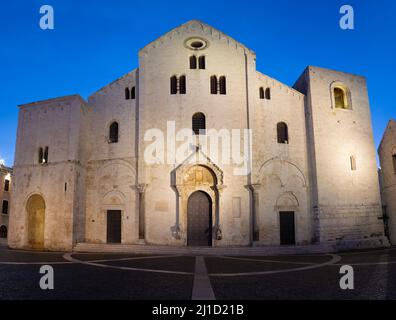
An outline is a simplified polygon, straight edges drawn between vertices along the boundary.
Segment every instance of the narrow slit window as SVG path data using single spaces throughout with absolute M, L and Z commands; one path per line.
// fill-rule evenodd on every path
M 199 59 L 199 69 L 205 69 L 206 67 L 205 56 L 200 56 Z
M 176 76 L 172 76 L 170 79 L 170 93 L 173 94 L 177 94 L 177 78 Z
M 270 100 L 271 98 L 271 92 L 270 88 L 266 88 L 265 93 L 265 99 Z
M 186 94 L 186 76 L 182 75 L 184 76 L 180 76 L 179 81 L 179 93 L 182 94 Z
M 265 88 L 261 87 L 259 89 L 259 95 L 260 99 L 264 99 L 265 97 L 264 93 L 264 89 Z
M 48 163 L 49 152 L 49 148 L 47 147 L 45 147 L 44 154 L 43 163 Z
M 128 100 L 130 99 L 130 92 L 129 88 L 125 88 L 125 99 Z
M 210 81 L 211 94 L 217 94 L 217 77 L 215 76 L 211 76 Z
M 190 69 L 197 69 L 197 60 L 196 56 L 192 55 L 194 56 L 190 56 Z
M 136 91 L 135 87 L 132 87 L 131 90 L 131 99 L 133 99 L 134 100 L 136 96 Z
M 7 200 L 3 200 L 2 205 L 2 214 L 8 214 L 8 204 L 9 204 Z
M 356 171 L 357 169 L 356 162 L 356 158 L 354 156 L 350 156 L 350 163 L 351 169 L 352 171 Z
M 226 93 L 226 78 L 225 76 L 221 76 L 219 79 L 219 90 L 221 95 L 225 95 Z
M 38 154 L 38 158 L 39 164 L 42 164 L 43 162 L 44 157 L 44 153 L 43 148 L 40 147 L 39 150 Z

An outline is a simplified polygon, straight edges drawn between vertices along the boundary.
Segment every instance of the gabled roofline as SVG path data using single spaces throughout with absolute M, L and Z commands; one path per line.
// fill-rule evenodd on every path
M 220 34 L 225 37 L 235 42 L 239 45 L 244 49 L 250 52 L 251 54 L 255 55 L 255 52 L 240 42 L 229 36 L 223 32 L 218 29 L 211 26 L 197 19 L 192 19 L 187 22 L 180 25 L 174 28 L 150 42 L 138 51 L 140 53 L 147 48 L 162 39 L 173 33 L 177 30 L 188 26 L 189 25 L 196 23 L 196 24 L 200 24 L 207 27 L 217 31 Z
M 52 98 L 44 100 L 33 102 L 25 104 L 18 105 L 19 108 L 22 109 L 32 107 L 40 106 L 53 103 L 56 102 L 64 102 L 77 99 L 80 102 L 85 105 L 89 105 L 88 104 L 79 94 L 72 94 L 74 95 L 70 95 L 54 98 Z
M 138 68 L 136 68 L 128 72 L 120 77 L 105 85 L 99 89 L 88 96 L 88 100 L 89 100 L 95 95 L 106 89 L 108 87 L 125 78 L 130 75 L 134 74 L 135 73 L 140 69 Z

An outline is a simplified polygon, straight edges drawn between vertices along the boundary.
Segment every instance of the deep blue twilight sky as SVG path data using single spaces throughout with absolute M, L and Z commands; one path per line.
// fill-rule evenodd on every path
M 156 1 L 116 0 L 14 0 L 0 2 L 0 157 L 10 167 L 13 163 L 18 111 L 17 105 L 49 98 L 78 93 L 85 97 L 138 66 L 137 53 L 139 49 L 171 29 L 192 19 L 199 19 L 231 36 L 256 52 L 258 70 L 291 86 L 307 65 L 315 65 L 367 76 L 372 112 L 375 140 L 377 147 L 389 118 L 396 118 L 396 88 L 396 1 L 392 0 L 243 0 Z M 53 5 L 55 12 L 55 31 L 44 31 L 39 28 L 39 7 L 45 4 Z M 353 5 L 355 12 L 355 31 L 344 31 L 339 28 L 339 9 L 344 4 Z

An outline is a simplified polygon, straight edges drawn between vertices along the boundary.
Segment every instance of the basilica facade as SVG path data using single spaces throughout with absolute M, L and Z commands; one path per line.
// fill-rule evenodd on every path
M 87 100 L 75 95 L 26 104 L 20 106 L 13 182 L 12 212 L 9 225 L 9 246 L 15 248 L 57 250 L 71 250 L 77 243 L 188 246 L 266 246 L 335 243 L 359 246 L 381 246 L 385 243 L 381 204 L 369 103 L 365 78 L 347 73 L 309 66 L 291 87 L 256 70 L 256 57 L 253 51 L 207 24 L 193 20 L 170 31 L 140 50 L 138 67 L 91 95 Z M 218 145 L 208 147 L 205 142 L 220 137 Z M 192 135 L 185 142 L 181 137 L 190 131 Z

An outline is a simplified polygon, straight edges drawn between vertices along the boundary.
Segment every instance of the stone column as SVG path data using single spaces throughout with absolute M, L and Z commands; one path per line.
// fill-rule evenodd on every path
M 253 242 L 258 241 L 260 240 L 259 227 L 259 190 L 261 186 L 260 184 L 252 184 L 247 186 L 247 187 L 251 192 L 251 198 L 252 202 L 251 207 L 251 230 L 252 236 L 251 238 Z
M 140 184 L 138 185 L 139 199 L 139 240 L 145 240 L 145 192 L 147 185 L 148 184 Z

